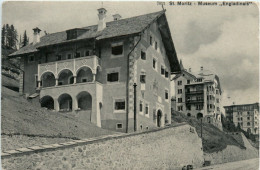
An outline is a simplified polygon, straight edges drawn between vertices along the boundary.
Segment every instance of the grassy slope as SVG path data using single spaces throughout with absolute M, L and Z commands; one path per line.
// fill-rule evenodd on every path
M 84 122 L 76 118 L 74 114 L 69 114 L 56 112 L 52 112 L 43 108 L 34 105 L 22 97 L 20 97 L 18 93 L 7 88 L 2 86 L 2 99 L 1 122 L 1 129 L 3 134 L 12 134 L 16 133 L 21 134 L 37 135 L 48 136 L 56 136 L 74 138 L 79 138 L 79 139 L 98 136 L 103 135 L 115 133 L 104 129 L 99 128 L 89 122 Z
M 243 146 L 236 141 L 232 136 L 226 134 L 222 131 L 212 125 L 207 123 L 203 123 L 202 132 L 202 137 L 203 151 L 209 153 L 223 150 L 224 149 L 228 146 L 226 145 L 233 145 L 243 148 L 245 147 Z M 198 134 L 201 138 L 201 123 L 196 118 L 188 117 L 176 111 L 175 110 L 172 116 L 172 121 L 175 122 L 186 122 L 190 124 L 191 126 L 195 127 Z

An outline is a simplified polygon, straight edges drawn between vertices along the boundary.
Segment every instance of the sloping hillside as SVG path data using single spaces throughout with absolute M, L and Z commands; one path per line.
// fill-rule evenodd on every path
M 239 143 L 231 136 L 225 133 L 212 125 L 207 123 L 203 123 L 202 128 L 202 137 L 203 151 L 209 153 L 210 153 L 223 150 L 224 149 L 228 146 L 226 145 L 233 145 L 237 146 L 241 148 L 245 148 L 244 146 Z M 195 118 L 191 117 L 188 117 L 180 113 L 181 112 L 174 111 L 172 114 L 172 121 L 175 122 L 186 122 L 190 124 L 191 126 L 195 127 L 198 134 L 201 138 L 201 125 L 200 121 Z
M 76 138 L 80 139 L 115 133 L 110 131 L 96 127 L 95 125 L 89 122 L 84 122 L 80 120 L 73 114 L 62 113 L 56 112 L 52 112 L 43 108 L 41 108 L 28 101 L 22 97 L 20 97 L 18 93 L 7 88 L 2 86 L 2 100 L 1 121 L 1 126 L 2 134 L 26 134 L 34 136 L 64 137 L 69 138 Z

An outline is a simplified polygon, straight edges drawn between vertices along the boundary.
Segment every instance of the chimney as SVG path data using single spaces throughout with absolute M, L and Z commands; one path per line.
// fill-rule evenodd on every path
M 33 38 L 33 44 L 35 44 L 39 42 L 40 42 L 40 32 L 41 30 L 37 27 L 32 30 L 34 31 Z
M 98 24 L 98 31 L 102 31 L 105 27 L 106 29 L 106 23 L 105 18 L 106 20 L 106 14 L 107 10 L 105 8 L 101 8 L 99 9 L 98 10 L 98 15 L 99 19 Z
M 203 67 L 202 65 L 200 70 L 203 71 Z
M 189 72 L 191 72 L 191 68 L 189 68 Z
M 122 18 L 120 14 L 115 14 L 114 16 L 113 14 L 114 21 L 120 20 Z

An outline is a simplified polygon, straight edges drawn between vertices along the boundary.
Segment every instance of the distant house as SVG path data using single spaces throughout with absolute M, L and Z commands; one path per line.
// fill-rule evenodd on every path
M 219 79 L 217 75 L 208 70 L 204 70 L 201 66 L 199 73 L 193 73 L 190 67 L 189 72 L 184 68 L 180 60 L 181 69 L 181 73 L 176 75 L 173 79 L 175 87 L 176 105 L 176 110 L 190 117 L 190 116 L 195 117 L 199 119 L 202 118 L 206 122 L 210 123 L 222 130 L 221 115 L 220 106 L 221 108 L 221 96 L 222 92 Z
M 239 125 L 241 129 L 242 129 L 247 132 L 253 134 L 259 134 L 259 125 L 258 127 L 259 120 L 258 122 L 259 116 L 259 103 L 255 103 L 251 104 L 246 104 L 236 105 L 224 106 L 226 118 L 229 121 L 234 123 L 236 127 Z
M 102 8 L 98 10 L 99 24 L 82 28 L 75 28 L 60 32 L 45 35 L 40 38 L 40 28 L 34 28 L 34 38 L 32 43 L 12 54 L 8 57 L 21 57 L 24 74 L 21 75 L 21 80 L 19 90 L 21 94 L 33 97 L 39 94 L 40 98 L 41 106 L 61 112 L 71 112 L 78 116 L 81 121 L 90 121 L 100 127 L 121 132 L 129 132 L 134 130 L 134 124 L 137 130 L 143 130 L 155 127 L 162 127 L 167 123 L 171 123 L 170 106 L 171 108 L 170 93 L 170 75 L 180 71 L 180 67 L 166 18 L 165 11 L 161 11 L 135 17 L 124 19 L 119 15 L 114 15 L 114 20 L 106 23 L 106 9 Z M 136 83 L 136 101 L 134 97 L 134 83 Z M 136 111 L 136 120 L 133 112 Z

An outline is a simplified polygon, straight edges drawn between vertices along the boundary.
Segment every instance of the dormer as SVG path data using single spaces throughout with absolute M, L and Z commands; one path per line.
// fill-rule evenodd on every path
M 76 28 L 72 29 L 66 31 L 67 35 L 67 40 L 76 39 L 84 33 L 88 31 L 88 29 Z

